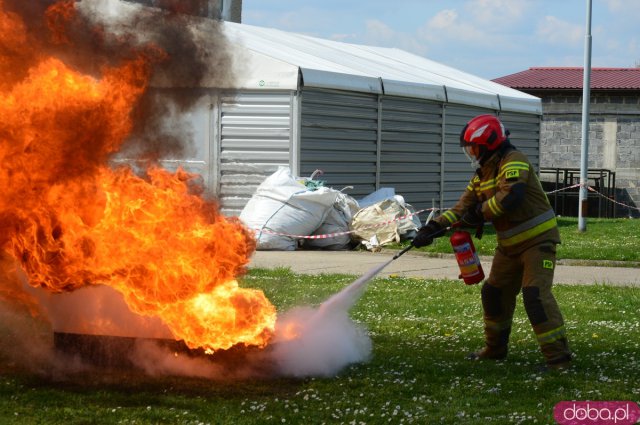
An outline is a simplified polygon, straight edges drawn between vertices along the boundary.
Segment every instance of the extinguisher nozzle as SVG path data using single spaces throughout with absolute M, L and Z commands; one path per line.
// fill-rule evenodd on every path
M 405 253 L 410 250 L 414 246 L 411 244 L 396 254 L 392 259 L 394 260 L 398 258 Z

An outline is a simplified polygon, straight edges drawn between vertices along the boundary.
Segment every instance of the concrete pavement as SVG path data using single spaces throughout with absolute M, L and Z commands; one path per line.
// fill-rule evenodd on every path
M 265 268 L 269 269 L 280 267 L 290 268 L 294 273 L 311 274 L 333 273 L 359 275 L 391 259 L 397 251 L 385 250 L 375 253 L 364 251 L 256 251 L 248 267 Z M 611 267 L 588 265 L 575 265 L 565 264 L 561 261 L 556 267 L 554 282 L 561 284 L 602 284 L 622 286 L 640 286 L 640 267 Z M 382 270 L 380 276 L 394 275 L 434 279 L 438 278 L 457 279 L 459 272 L 455 258 L 451 255 L 444 258 L 434 258 L 422 253 L 409 251 Z M 492 257 L 480 257 L 486 276 L 489 274 Z

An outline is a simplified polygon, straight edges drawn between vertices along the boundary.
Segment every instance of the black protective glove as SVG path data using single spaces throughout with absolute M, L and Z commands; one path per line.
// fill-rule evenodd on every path
M 417 248 L 429 245 L 433 243 L 433 239 L 441 236 L 445 233 L 443 232 L 444 227 L 435 221 L 430 221 L 427 225 L 423 226 L 418 230 L 417 234 L 413 240 L 412 245 Z
M 465 227 L 471 227 L 476 229 L 475 237 L 478 239 L 482 238 L 484 227 L 484 217 L 482 213 L 482 203 L 478 203 L 464 214 L 460 220 L 461 225 Z

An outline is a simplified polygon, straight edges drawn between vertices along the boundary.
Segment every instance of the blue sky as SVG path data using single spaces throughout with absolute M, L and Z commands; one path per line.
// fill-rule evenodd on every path
M 586 0 L 303 0 L 243 0 L 243 23 L 280 29 L 345 42 L 399 48 L 488 79 L 492 79 L 527 69 L 534 66 L 582 66 L 584 59 L 586 16 Z M 592 23 L 592 67 L 633 67 L 640 64 L 640 0 L 593 0 Z

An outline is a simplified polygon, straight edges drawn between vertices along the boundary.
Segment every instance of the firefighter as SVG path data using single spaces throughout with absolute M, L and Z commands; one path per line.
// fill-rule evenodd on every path
M 513 146 L 508 139 L 509 133 L 498 118 L 492 115 L 480 115 L 470 120 L 460 134 L 460 144 L 476 171 L 456 205 L 420 229 L 412 244 L 417 247 L 430 245 L 435 237 L 442 236 L 447 227 L 458 225 L 477 227 L 476 237 L 480 237 L 485 220 L 491 221 L 496 230 L 498 243 L 489 276 L 481 288 L 484 323 L 485 347 L 471 354 L 468 358 L 500 360 L 507 356 L 509 338 L 517 296 L 521 290 L 525 309 L 548 368 L 563 369 L 570 366 L 571 358 L 563 318 L 552 292 L 552 284 L 556 259 L 556 246 L 560 241 L 555 215 L 527 156 Z

